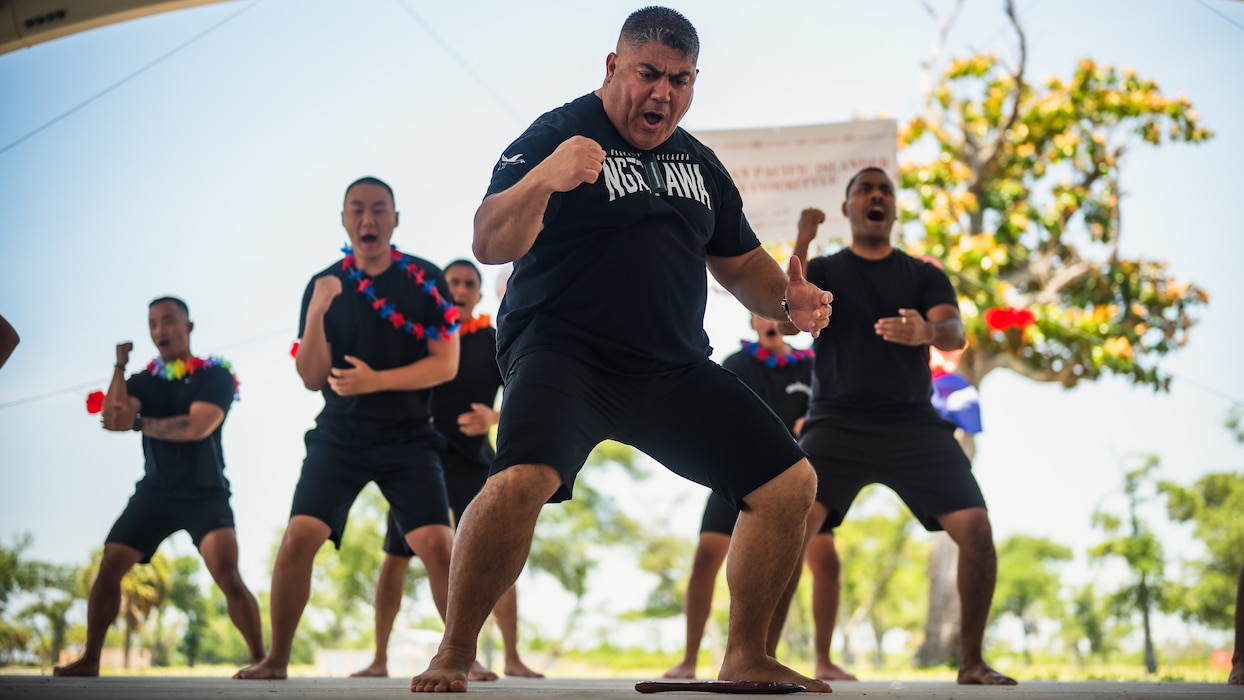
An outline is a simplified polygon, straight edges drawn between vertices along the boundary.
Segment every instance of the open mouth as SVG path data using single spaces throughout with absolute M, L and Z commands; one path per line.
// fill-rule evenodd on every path
M 374 243 L 378 241 L 378 236 L 374 234 L 365 234 L 360 237 L 361 242 L 368 244 Z
M 872 209 L 867 212 L 866 217 L 869 221 L 878 222 L 884 221 L 886 217 L 884 210 L 880 209 Z
M 645 112 L 643 115 L 643 120 L 646 125 L 654 128 L 659 126 L 664 121 L 665 117 L 664 115 L 658 112 Z
M 778 333 L 776 329 L 769 329 L 764 332 L 765 337 L 771 339 L 777 337 Z

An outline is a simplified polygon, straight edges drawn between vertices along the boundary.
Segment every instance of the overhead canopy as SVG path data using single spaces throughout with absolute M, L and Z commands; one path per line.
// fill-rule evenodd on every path
M 98 27 L 159 13 L 213 3 L 222 0 L 0 0 L 0 55 L 9 52 Z

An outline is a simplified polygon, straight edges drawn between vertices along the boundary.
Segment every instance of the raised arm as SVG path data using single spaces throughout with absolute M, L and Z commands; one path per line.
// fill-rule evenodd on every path
M 826 220 L 826 215 L 822 210 L 815 208 L 806 208 L 801 213 L 797 226 L 797 235 L 792 257 L 798 257 L 800 261 L 806 263 L 809 259 L 808 254 L 809 248 L 817 233 L 820 225 Z
M 316 279 L 306 313 L 303 332 L 295 359 L 297 371 L 307 389 L 314 391 L 320 391 L 327 385 L 331 368 L 331 346 L 328 341 L 324 326 L 324 318 L 332 302 L 342 291 L 341 279 L 332 275 L 326 275 Z
M 763 248 L 758 247 L 739 256 L 727 257 L 709 256 L 707 263 L 709 270 L 722 285 L 752 312 L 769 319 L 792 323 L 798 330 L 810 332 L 815 338 L 828 324 L 832 310 L 830 306 L 832 295 L 816 287 L 805 280 L 799 258 L 792 257 L 788 273 L 783 273 L 777 263 Z M 787 301 L 788 314 L 781 304 L 784 297 Z
M 130 397 L 126 388 L 125 371 L 133 345 L 130 341 L 116 345 L 116 358 L 113 375 L 105 397 L 102 415 L 103 426 L 106 430 L 122 432 L 132 430 L 135 417 L 141 409 L 141 402 L 136 398 Z
M 598 143 L 587 137 L 573 136 L 560 144 L 549 157 L 537 164 L 514 185 L 506 190 L 487 196 L 475 214 L 472 250 L 477 259 L 484 264 L 501 264 L 518 259 L 530 249 L 543 227 L 543 218 L 550 198 L 554 193 L 569 191 L 583 183 L 594 183 L 599 177 L 606 153 Z

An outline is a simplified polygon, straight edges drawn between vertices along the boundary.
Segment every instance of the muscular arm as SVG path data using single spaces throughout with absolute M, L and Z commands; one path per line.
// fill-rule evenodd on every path
M 573 136 L 560 144 L 549 157 L 537 164 L 515 184 L 506 190 L 487 196 L 475 214 L 472 250 L 477 259 L 484 264 L 501 264 L 516 260 L 529 250 L 543 228 L 543 219 L 550 197 L 556 192 L 566 192 L 584 183 L 594 183 L 599 176 L 605 156 L 604 150 L 594 140 L 581 136 Z
M 751 311 L 763 317 L 783 322 L 785 333 L 808 331 L 814 338 L 830 321 L 832 295 L 819 289 L 804 279 L 800 261 L 793 257 L 788 273 L 783 273 L 773 258 L 762 248 L 758 247 L 742 255 L 730 257 L 708 256 L 707 266 L 717 280 Z M 787 298 L 790 318 L 780 305 L 783 298 Z
M 102 417 L 104 429 L 112 431 L 131 431 L 135 416 L 141 409 L 141 400 L 129 396 L 125 380 L 125 370 L 133 344 L 127 341 L 117 344 L 114 371 L 105 399 Z
M 161 418 L 142 417 L 142 433 L 146 436 L 157 439 L 176 442 L 194 442 L 206 439 L 220 426 L 226 414 L 218 405 L 204 401 L 193 401 L 190 406 L 188 414 Z
M 360 395 L 382 391 L 420 390 L 441 384 L 454 378 L 458 372 L 459 352 L 459 337 L 456 333 L 446 339 L 428 341 L 428 356 L 407 365 L 385 370 L 375 370 L 358 358 L 351 356 L 344 357 L 353 367 L 347 368 L 332 368 L 327 383 L 340 396 Z
M 331 366 L 331 346 L 327 339 L 324 327 L 324 318 L 322 314 L 312 315 L 308 313 L 303 336 L 300 340 L 295 360 L 297 372 L 308 390 L 320 391 L 327 385 Z
M 731 257 L 708 256 L 707 267 L 717 281 L 749 310 L 767 319 L 785 322 L 788 318 L 780 303 L 785 293 L 788 282 L 787 276 L 773 258 L 760 246 L 742 255 Z

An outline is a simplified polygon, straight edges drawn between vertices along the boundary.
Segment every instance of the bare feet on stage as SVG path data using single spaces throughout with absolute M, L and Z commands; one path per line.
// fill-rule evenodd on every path
M 283 680 L 287 678 L 287 664 L 278 664 L 266 658 L 257 663 L 242 669 L 234 674 L 233 679 L 250 680 Z
M 83 658 L 64 666 L 53 667 L 53 675 L 57 677 L 95 677 L 99 675 L 99 660 L 89 661 Z
M 666 679 L 695 679 L 695 665 L 685 660 L 684 660 L 661 676 Z
M 411 692 L 466 692 L 467 688 L 468 674 L 474 663 L 473 659 L 455 658 L 450 655 L 438 652 L 431 661 L 427 670 L 411 679 Z
M 495 681 L 499 678 L 497 674 L 486 667 L 477 659 L 474 662 L 468 674 L 468 681 Z
M 830 662 L 816 664 L 815 676 L 819 679 L 833 681 L 857 681 L 857 677 L 844 669 Z
M 536 671 L 528 667 L 521 661 L 507 661 L 505 668 L 505 675 L 508 677 L 531 678 L 545 678 L 544 674 Z
M 1244 685 L 1244 659 L 1238 659 L 1233 663 L 1233 668 L 1229 675 L 1228 684 L 1233 685 Z
M 728 659 L 723 663 L 718 678 L 722 680 L 752 681 L 759 682 L 789 682 L 804 686 L 810 692 L 831 692 L 830 685 L 820 680 L 806 677 L 779 663 L 771 657 L 767 657 L 764 661 L 754 664 L 750 664 L 734 662 Z
M 1017 685 L 1017 681 L 996 671 L 982 661 L 959 670 L 957 683 L 963 685 Z
M 387 665 L 373 662 L 372 664 L 365 668 L 350 674 L 350 678 L 378 677 L 383 678 L 388 678 Z

